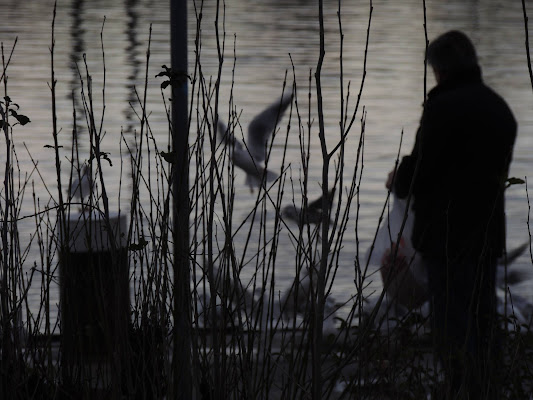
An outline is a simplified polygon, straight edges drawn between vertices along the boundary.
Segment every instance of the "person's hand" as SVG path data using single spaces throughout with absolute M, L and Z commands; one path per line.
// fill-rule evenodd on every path
M 395 171 L 394 169 L 389 172 L 387 180 L 385 185 L 388 190 L 392 190 L 392 185 L 395 173 Z

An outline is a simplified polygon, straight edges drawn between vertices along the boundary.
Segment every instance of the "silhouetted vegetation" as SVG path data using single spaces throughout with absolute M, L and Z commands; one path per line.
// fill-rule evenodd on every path
M 442 394 L 438 363 L 431 355 L 431 343 L 425 315 L 419 308 L 392 319 L 394 305 L 384 293 L 368 295 L 366 288 L 373 272 L 358 244 L 344 241 L 347 230 L 358 232 L 359 195 L 363 171 L 366 112 L 360 102 L 366 75 L 367 36 L 364 69 L 357 94 L 341 92 L 340 134 L 326 138 L 321 90 L 321 59 L 309 78 L 309 88 L 297 87 L 294 70 L 286 73 L 279 94 L 293 96 L 283 118 L 277 117 L 265 150 L 264 166 L 278 175 L 271 183 L 264 180 L 253 189 L 254 206 L 242 221 L 234 213 L 236 192 L 250 189 L 235 177 L 235 138 L 241 139 L 240 113 L 229 98 L 226 102 L 219 95 L 222 66 L 237 61 L 224 59 L 223 6 L 218 7 L 216 26 L 219 46 L 219 76 L 205 76 L 202 69 L 201 2 L 194 5 L 197 16 L 196 58 L 188 76 L 177 75 L 164 65 L 157 76 L 146 73 L 145 87 L 133 89 L 138 102 L 132 105 L 137 117 L 134 141 L 120 137 L 121 160 L 119 193 L 110 193 L 102 165 L 112 162 L 102 146 L 104 111 L 99 114 L 94 109 L 105 110 L 105 63 L 102 67 L 104 93 L 93 93 L 93 76 L 86 63 L 79 66 L 80 91 L 77 95 L 84 113 L 73 107 L 71 147 L 59 140 L 55 109 L 54 38 L 50 46 L 51 72 L 52 152 L 56 170 L 55 187 L 46 186 L 48 198 L 36 194 L 31 181 L 41 174 L 36 162 L 33 171 L 20 171 L 17 159 L 17 130 L 31 121 L 32 110 L 16 103 L 17 93 L 11 93 L 6 77 L 12 52 L 2 48 L 3 69 L 1 78 L 4 94 L 0 103 L 4 172 L 0 201 L 1 398 L 10 399 L 128 398 L 135 399 L 179 398 L 172 390 L 172 368 L 190 368 L 197 399 L 328 399 L 419 399 Z M 189 161 L 191 168 L 189 261 L 191 281 L 190 316 L 191 360 L 172 360 L 174 323 L 172 184 L 176 156 L 170 140 L 161 147 L 153 135 L 145 94 L 150 80 L 160 82 L 165 106 L 170 107 L 170 85 L 189 85 Z M 70 348 L 65 343 L 65 324 L 51 307 L 50 294 L 63 281 L 59 271 L 72 265 L 72 224 L 81 221 L 83 233 L 98 230 L 84 260 L 114 272 L 110 277 L 89 274 L 95 295 L 109 300 L 94 311 L 94 319 L 84 324 L 85 331 L 74 334 Z M 533 386 L 533 336 L 528 325 L 518 325 L 513 315 L 503 315 L 504 361 L 502 368 L 502 399 L 528 399 Z M 305 214 L 309 206 L 308 174 L 311 159 L 322 162 L 322 219 L 315 225 L 291 221 L 281 212 L 288 203 Z M 352 267 L 356 278 L 349 302 L 337 305 L 330 294 L 340 268 Z M 299 181 L 293 180 L 285 155 L 288 134 L 299 136 L 301 159 Z M 280 265 L 278 253 L 281 234 L 289 237 L 293 247 L 294 265 Z M 275 279 L 280 268 L 291 269 L 295 283 L 282 295 Z M 19 226 L 22 220 L 35 221 L 29 244 L 21 240 Z M 350 266 L 341 265 L 339 255 L 348 247 L 358 248 Z M 269 163 L 274 143 L 282 143 L 280 166 Z M 74 199 L 75 184 L 85 177 L 90 191 Z M 27 295 L 30 286 L 41 287 L 41 304 L 34 304 Z M 320 156 L 310 154 L 310 137 L 320 135 Z M 229 140 L 220 141 L 219 117 L 227 121 Z M 124 315 L 124 305 L 115 296 L 119 290 L 128 292 L 130 302 Z M 348 156 L 345 147 L 347 137 L 355 138 L 358 148 Z M 311 124 L 310 104 L 317 104 L 318 129 Z M 34 210 L 30 213 L 21 207 L 24 196 L 33 198 Z M 116 231 L 116 217 L 127 216 L 127 229 Z M 110 210 L 109 196 L 119 196 L 120 210 Z M 386 197 L 376 229 L 386 215 L 390 196 Z M 367 35 L 370 35 L 373 7 L 370 1 Z M 342 12 L 338 12 L 339 30 L 342 36 Z M 103 241 L 106 253 L 104 257 L 97 243 Z M 351 182 L 345 179 L 347 170 L 353 170 Z M 79 132 L 79 120 L 85 121 L 83 133 Z M 166 109 L 171 138 L 170 109 Z M 147 48 L 146 69 L 150 64 L 150 52 Z M 87 140 L 86 152 L 77 145 Z M 342 56 L 338 72 L 342 81 Z M 81 299 L 85 306 L 95 299 Z

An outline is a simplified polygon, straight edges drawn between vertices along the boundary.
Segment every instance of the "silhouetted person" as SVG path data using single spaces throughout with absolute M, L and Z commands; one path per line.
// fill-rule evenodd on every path
M 412 153 L 403 158 L 396 172 L 390 172 L 387 184 L 400 199 L 412 192 L 414 212 L 413 245 L 422 256 L 427 269 L 432 311 L 432 325 L 436 354 L 441 362 L 446 378 L 446 398 L 497 398 L 497 388 L 494 370 L 498 365 L 495 280 L 497 258 L 502 254 L 505 243 L 504 190 L 516 135 L 517 124 L 506 102 L 483 82 L 474 46 L 466 35 L 457 31 L 449 31 L 436 39 L 428 46 L 427 59 L 435 74 L 437 85 L 428 94 Z

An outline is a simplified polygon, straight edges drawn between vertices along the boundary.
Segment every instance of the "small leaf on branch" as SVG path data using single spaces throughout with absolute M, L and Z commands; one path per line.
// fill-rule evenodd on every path
M 166 65 L 162 65 L 162 69 L 163 67 L 165 70 L 158 73 L 155 77 L 166 76 L 170 78 L 171 74 L 171 68 L 167 67 Z
M 177 151 L 173 151 L 167 152 L 161 151 L 160 154 L 163 159 L 169 163 L 174 164 L 178 161 Z
M 139 243 L 131 243 L 129 246 L 129 250 L 134 251 L 139 251 L 145 248 L 149 242 L 147 241 L 142 237 L 139 238 Z
M 506 179 L 506 184 L 505 188 L 507 188 L 513 185 L 515 185 L 524 184 L 525 182 L 523 179 L 514 177 L 513 177 Z
M 31 122 L 29 118 L 27 116 L 20 114 L 13 110 L 10 110 L 12 116 L 17 119 L 18 123 L 22 124 L 20 125 L 25 125 L 30 122 Z
M 92 154 L 94 155 L 89 158 L 89 162 L 93 161 L 97 156 L 99 159 L 103 159 L 107 161 L 111 167 L 113 166 L 112 162 L 109 156 L 110 154 L 109 152 L 105 152 L 101 151 L 97 154 Z
M 111 160 L 109 156 L 110 153 L 106 152 L 102 152 L 100 155 L 100 157 L 107 161 L 108 161 L 109 165 L 112 167 L 113 165 Z
M 170 68 L 165 65 L 161 65 L 164 70 L 160 72 L 154 77 L 168 77 L 168 79 L 161 83 L 161 88 L 164 89 L 173 83 L 179 86 L 183 85 L 187 80 L 187 79 L 191 80 L 191 77 L 182 71 L 175 72 Z

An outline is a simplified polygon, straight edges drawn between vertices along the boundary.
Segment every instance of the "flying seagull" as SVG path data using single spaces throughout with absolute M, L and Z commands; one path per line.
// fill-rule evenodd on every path
M 323 210 L 322 208 L 323 196 L 320 196 L 318 199 L 314 200 L 308 204 L 306 209 L 300 208 L 293 204 L 288 205 L 283 208 L 282 213 L 282 217 L 292 220 L 296 222 L 301 226 L 309 224 L 319 224 L 322 220 Z M 332 188 L 328 193 L 328 200 L 330 206 L 332 203 L 335 191 L 335 188 Z
M 218 120 L 218 134 L 228 145 L 232 146 L 232 158 L 235 165 L 243 170 L 246 174 L 245 182 L 253 193 L 254 187 L 259 187 L 264 177 L 266 182 L 272 182 L 278 175 L 266 169 L 263 164 L 265 160 L 268 143 L 270 137 L 284 113 L 292 101 L 293 95 L 289 94 L 284 96 L 279 100 L 273 103 L 254 118 L 249 125 L 247 139 L 245 143 L 238 141 L 220 118 Z

